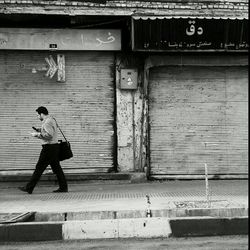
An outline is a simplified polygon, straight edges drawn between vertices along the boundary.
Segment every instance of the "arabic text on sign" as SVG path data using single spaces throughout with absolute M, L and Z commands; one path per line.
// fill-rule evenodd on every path
M 188 22 L 190 25 L 190 27 L 186 29 L 186 33 L 189 37 L 190 36 L 194 35 L 196 31 L 195 22 L 196 21 L 190 21 Z M 197 33 L 198 35 L 202 35 L 203 33 L 203 29 L 202 27 L 198 27 L 197 29 Z
M 112 35 L 109 31 L 108 36 L 108 37 L 106 41 L 103 40 L 99 38 L 96 38 L 96 40 L 100 43 L 96 46 L 99 46 L 103 44 L 111 43 L 115 41 L 115 37 L 113 36 Z

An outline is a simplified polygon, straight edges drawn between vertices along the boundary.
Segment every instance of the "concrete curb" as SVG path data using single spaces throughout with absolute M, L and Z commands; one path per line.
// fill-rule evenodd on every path
M 172 231 L 172 236 L 175 237 L 200 236 L 211 236 L 234 235 L 244 235 L 248 234 L 248 217 L 230 218 L 216 218 L 202 217 L 198 218 L 191 217 L 187 218 L 178 218 L 174 220 L 170 220 L 170 224 Z
M 23 223 L 6 224 L 0 225 L 0 242 L 13 242 L 34 241 L 42 241 L 57 240 L 61 240 L 62 238 L 62 223 L 54 222 L 39 223 L 29 222 L 25 222 L 27 223 L 21 222 Z
M 114 219 L 70 221 L 56 222 L 34 222 L 7 224 L 0 225 L 0 242 L 34 241 L 64 240 L 83 239 L 101 239 L 134 238 L 175 237 L 181 237 L 227 235 L 244 235 L 248 234 L 248 216 L 236 218 L 222 218 L 200 217 L 176 218 L 157 217 L 145 218 Z
M 60 212 L 55 213 L 41 212 L 36 212 L 34 218 L 34 222 L 58 221 L 57 222 L 61 221 L 84 220 L 91 220 L 116 219 L 143 218 L 147 217 L 147 213 L 149 212 L 153 218 L 158 217 L 174 218 L 185 217 L 201 217 L 226 218 L 231 218 L 248 216 L 248 207 L 233 207 L 231 208 L 197 208 L 193 209 L 189 208 L 181 208 L 157 209 L 151 209 L 148 211 L 146 209 L 142 210 L 121 210 L 91 211 L 69 212 L 60 213 Z

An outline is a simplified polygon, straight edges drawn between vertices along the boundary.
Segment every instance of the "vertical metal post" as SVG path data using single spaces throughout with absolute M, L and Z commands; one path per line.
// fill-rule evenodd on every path
M 132 39 L 131 43 L 132 47 L 132 52 L 134 49 L 134 38 L 135 40 L 134 35 L 134 20 L 132 16 L 131 18 L 131 39 Z
M 205 179 L 206 193 L 206 197 L 207 207 L 210 207 L 210 201 L 209 190 L 208 175 L 208 170 L 206 162 L 204 165 L 205 165 Z M 206 142 L 205 144 L 205 153 L 206 151 Z
M 208 176 L 208 172 L 207 165 L 205 162 L 205 176 L 206 190 L 206 196 L 207 206 L 210 207 L 210 202 L 209 189 Z

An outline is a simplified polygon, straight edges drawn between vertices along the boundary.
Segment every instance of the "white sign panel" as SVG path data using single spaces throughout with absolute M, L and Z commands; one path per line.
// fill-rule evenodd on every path
M 39 29 L 17 28 L 0 28 L 0 50 L 68 50 L 91 50 L 95 51 L 98 50 L 103 51 L 101 50 L 117 51 L 121 50 L 121 31 L 112 29 L 108 30 L 82 29 Z

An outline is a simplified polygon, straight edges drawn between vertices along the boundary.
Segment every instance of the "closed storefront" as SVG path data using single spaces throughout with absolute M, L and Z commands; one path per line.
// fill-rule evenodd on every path
M 248 19 L 243 15 L 238 17 L 234 16 L 229 17 L 221 16 L 215 17 L 214 13 L 209 17 L 204 14 L 190 15 L 187 11 L 185 15 L 145 16 L 134 16 L 132 21 L 133 27 L 133 50 L 148 53 L 145 61 L 144 90 L 147 94 L 148 119 L 145 128 L 147 132 L 147 176 L 157 179 L 204 179 L 208 169 L 209 178 L 246 178 L 248 171 L 248 63 L 247 54 L 249 46 L 248 25 Z
M 204 174 L 204 164 L 207 164 L 209 173 L 214 176 L 247 174 L 248 169 L 248 67 L 238 66 L 187 66 L 168 66 L 154 67 L 150 69 L 149 80 L 149 120 L 150 128 L 149 132 L 150 160 L 150 172 L 151 176 L 163 175 L 174 176 L 192 176 Z
M 114 53 L 101 51 L 67 51 L 57 52 L 49 51 L 1 50 L 0 55 L 0 158 L 0 171 L 30 171 L 34 168 L 40 152 L 40 141 L 28 135 L 32 130 L 32 126 L 38 127 L 40 124 L 35 111 L 38 106 L 45 106 L 56 119 L 67 138 L 71 143 L 74 156 L 71 160 L 62 162 L 65 172 L 106 172 L 114 167 L 114 95 Z M 56 81 L 57 72 L 51 73 L 50 77 L 46 74 L 50 63 L 57 63 L 57 58 L 60 53 L 65 59 L 65 82 Z

